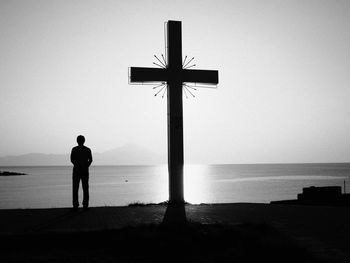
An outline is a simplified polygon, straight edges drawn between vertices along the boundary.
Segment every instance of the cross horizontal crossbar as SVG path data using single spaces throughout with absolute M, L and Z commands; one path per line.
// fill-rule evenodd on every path
M 218 71 L 216 70 L 196 70 L 192 69 L 194 70 L 183 70 L 182 73 L 182 81 L 185 82 L 190 82 L 208 84 L 218 84 Z
M 131 67 L 130 70 L 130 82 L 136 82 L 134 83 L 141 82 L 149 82 L 166 81 L 167 79 L 167 74 L 166 70 L 158 68 L 153 68 L 135 67 Z
M 184 82 L 188 82 L 208 84 L 218 84 L 218 70 L 201 70 L 187 69 L 173 70 L 156 68 L 132 67 L 130 67 L 130 83 L 145 82 L 155 82 L 160 81 L 164 82 L 174 78 L 174 72 L 179 81 Z

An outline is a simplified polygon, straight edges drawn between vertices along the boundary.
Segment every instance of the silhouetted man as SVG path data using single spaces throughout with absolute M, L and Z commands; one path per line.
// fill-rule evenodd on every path
M 78 195 L 80 180 L 82 181 L 83 195 L 83 206 L 84 210 L 88 210 L 89 200 L 89 167 L 93 161 L 91 151 L 88 147 L 84 146 L 85 139 L 83 135 L 78 135 L 77 140 L 78 146 L 72 148 L 70 159 L 74 166 L 73 169 L 73 210 L 77 210 L 79 206 Z

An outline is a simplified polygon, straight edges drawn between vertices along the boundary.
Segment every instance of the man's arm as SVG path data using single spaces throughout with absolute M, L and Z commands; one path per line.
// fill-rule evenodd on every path
M 88 164 L 88 168 L 90 166 L 93 161 L 92 154 L 91 150 L 89 148 L 89 154 L 88 159 L 89 157 Z
M 74 147 L 71 151 L 70 159 L 72 164 L 75 165 L 75 160 Z

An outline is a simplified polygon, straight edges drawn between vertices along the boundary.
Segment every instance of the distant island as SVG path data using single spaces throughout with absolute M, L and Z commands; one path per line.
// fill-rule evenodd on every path
M 110 150 L 102 152 L 95 152 L 93 148 L 93 165 L 152 165 L 165 164 L 167 161 L 167 154 L 158 154 L 147 148 L 133 143 L 128 143 L 120 147 L 114 148 Z M 27 166 L 71 166 L 70 157 L 70 152 L 65 154 L 55 154 L 33 153 L 14 156 L 0 156 L 0 167 Z
M 0 171 L 0 176 L 12 176 L 27 175 L 24 173 L 14 172 L 6 171 Z

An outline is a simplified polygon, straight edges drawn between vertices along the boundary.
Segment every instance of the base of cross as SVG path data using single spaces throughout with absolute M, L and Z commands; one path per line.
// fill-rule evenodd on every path
M 171 203 L 169 202 L 163 219 L 162 224 L 165 225 L 177 225 L 186 224 L 187 222 L 185 207 L 185 202 L 181 203 L 176 202 Z
M 183 201 L 174 200 L 172 201 L 169 200 L 167 203 L 168 206 L 173 205 L 173 206 L 180 205 L 188 205 L 191 204 L 187 202 L 183 200 Z

